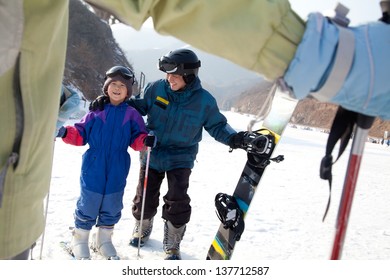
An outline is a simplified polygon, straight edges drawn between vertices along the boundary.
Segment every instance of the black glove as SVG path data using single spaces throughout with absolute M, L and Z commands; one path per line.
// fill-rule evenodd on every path
M 239 148 L 244 149 L 246 149 L 249 143 L 255 138 L 256 138 L 256 134 L 245 131 L 243 131 L 232 135 L 229 140 L 228 145 L 229 143 L 230 148 L 235 149 Z
M 151 133 L 149 134 L 148 134 L 144 140 L 144 145 L 148 147 L 153 148 L 156 146 L 157 141 L 157 137 L 155 136 Z
M 110 103 L 109 97 L 105 95 L 100 95 L 94 100 L 90 103 L 89 108 L 90 111 L 94 111 L 98 110 L 103 111 L 104 109 L 104 105 Z
M 57 134 L 56 137 L 61 138 L 62 138 L 66 137 L 67 133 L 67 131 L 66 127 L 62 126 L 61 125 L 60 129 L 59 129 Z

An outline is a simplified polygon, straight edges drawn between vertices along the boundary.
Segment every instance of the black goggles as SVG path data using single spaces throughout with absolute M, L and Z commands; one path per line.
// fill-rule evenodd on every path
M 160 70 L 167 73 L 173 73 L 177 72 L 179 65 L 177 65 L 177 63 L 173 61 L 168 58 L 163 56 L 159 60 L 159 70 Z
M 134 74 L 128 68 L 120 66 L 114 66 L 106 72 L 106 76 L 109 77 L 113 77 L 119 75 L 123 77 L 123 78 L 127 80 L 134 79 Z

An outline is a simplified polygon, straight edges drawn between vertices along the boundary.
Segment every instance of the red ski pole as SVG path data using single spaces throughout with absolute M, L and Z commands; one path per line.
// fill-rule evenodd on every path
M 337 220 L 336 231 L 331 257 L 332 260 L 336 260 L 340 258 L 342 251 L 347 228 L 349 218 L 358 176 L 365 144 L 369 130 L 375 118 L 359 114 L 357 118 L 357 123 L 355 126 L 355 131 L 347 169 L 339 209 Z
M 139 259 L 140 257 L 140 247 L 142 235 L 142 228 L 144 213 L 145 203 L 146 193 L 148 178 L 148 174 L 150 157 L 151 147 L 147 147 L 147 156 L 145 170 L 145 174 L 143 190 L 142 203 L 141 212 L 140 223 L 139 232 L 138 249 L 138 253 L 137 255 Z

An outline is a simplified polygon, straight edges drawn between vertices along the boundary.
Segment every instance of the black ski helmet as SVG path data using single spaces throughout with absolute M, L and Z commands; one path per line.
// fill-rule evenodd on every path
M 159 70 L 160 70 L 168 74 L 177 74 L 183 76 L 184 81 L 188 84 L 198 75 L 198 71 L 201 63 L 196 54 L 192 50 L 186 49 L 179 49 L 172 51 L 167 54 L 163 56 L 159 59 Z

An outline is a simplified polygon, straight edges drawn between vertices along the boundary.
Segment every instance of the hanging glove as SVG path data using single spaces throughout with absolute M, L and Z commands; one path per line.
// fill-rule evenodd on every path
M 90 103 L 89 108 L 90 111 L 94 111 L 98 110 L 103 111 L 104 109 L 105 104 L 111 103 L 110 102 L 109 97 L 105 95 L 99 95 L 97 98 Z
M 144 145 L 148 147 L 153 148 L 156 146 L 157 142 L 157 137 L 152 133 L 154 132 L 150 132 L 145 138 L 144 141 Z
M 58 138 L 62 138 L 66 137 L 67 133 L 67 131 L 66 127 L 62 126 L 61 126 L 59 130 L 58 131 L 58 132 L 56 136 Z

